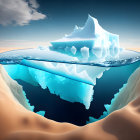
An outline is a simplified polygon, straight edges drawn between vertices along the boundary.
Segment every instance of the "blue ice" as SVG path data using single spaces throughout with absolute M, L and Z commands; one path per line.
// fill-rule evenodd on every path
M 80 27 L 76 26 L 73 32 L 63 38 L 56 41 L 51 42 L 52 45 L 47 47 L 41 47 L 30 49 L 15 50 L 2 53 L 0 53 L 0 63 L 5 65 L 5 67 L 9 74 L 13 79 L 20 79 L 33 85 L 40 85 L 44 89 L 48 87 L 51 93 L 60 96 L 61 99 L 72 102 L 78 102 L 84 104 L 87 109 L 89 108 L 91 103 L 94 92 L 94 85 L 96 85 L 96 79 L 102 77 L 104 71 L 109 69 L 111 67 L 115 67 L 130 64 L 140 60 L 140 53 L 124 49 L 119 46 L 119 36 L 115 34 L 110 33 L 102 28 L 99 24 L 97 20 L 89 15 L 87 20 L 84 26 Z

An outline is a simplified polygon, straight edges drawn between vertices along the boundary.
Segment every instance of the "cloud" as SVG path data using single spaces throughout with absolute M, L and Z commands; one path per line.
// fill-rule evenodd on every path
M 29 5 L 30 3 L 32 7 L 35 8 L 39 8 L 39 5 L 36 0 L 29 0 Z
M 37 11 L 37 10 L 39 7 L 39 5 L 36 0 L 28 0 L 30 1 L 24 0 L 0 0 L 0 24 L 5 25 L 13 24 L 22 26 L 25 25 L 29 24 L 30 21 L 35 20 L 40 20 L 45 18 L 47 16 L 43 14 Z

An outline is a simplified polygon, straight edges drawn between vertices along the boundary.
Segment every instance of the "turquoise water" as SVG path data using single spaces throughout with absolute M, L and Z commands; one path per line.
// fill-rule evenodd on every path
M 63 121 L 68 122 L 79 125 L 85 125 L 89 119 L 89 117 L 95 118 L 94 121 L 99 119 L 102 114 L 106 111 L 105 104 L 111 104 L 111 100 L 113 99 L 115 94 L 122 88 L 124 84 L 126 84 L 128 79 L 133 72 L 140 66 L 140 61 L 137 62 L 129 65 L 128 65 L 117 67 L 113 67 L 108 70 L 104 72 L 101 78 L 96 80 L 96 85 L 92 88 L 94 93 L 91 98 L 93 99 L 90 104 L 90 108 L 86 109 L 82 102 L 75 102 L 71 101 L 77 98 L 81 99 L 89 95 L 88 94 L 88 89 L 89 85 L 82 83 L 82 87 L 80 82 L 76 82 L 76 83 L 72 80 L 66 78 L 62 78 L 53 74 L 51 74 L 52 76 L 47 78 L 53 78 L 54 83 L 51 83 L 51 88 L 47 86 L 44 87 L 39 84 L 37 80 L 36 81 L 32 74 L 30 73 L 33 72 L 33 67 L 31 72 L 30 67 L 23 66 L 17 65 L 6 65 L 4 66 L 7 71 L 11 77 L 19 82 L 23 87 L 23 89 L 26 93 L 26 97 L 31 105 L 34 106 L 34 110 L 35 112 L 44 111 L 42 112 L 43 114 L 45 110 L 45 117 L 58 121 L 63 122 Z M 52 89 L 61 86 L 65 86 L 65 90 L 60 90 L 60 92 L 62 92 L 69 97 L 69 101 L 62 99 L 58 94 L 59 87 L 54 93 L 53 91 L 52 93 Z M 39 73 L 40 80 L 45 77 L 42 77 Z M 74 93 L 70 96 L 68 95 L 72 92 Z M 37 69 L 38 73 L 42 71 Z M 85 96 L 81 95 L 85 93 Z M 46 73 L 49 75 L 47 72 L 43 72 Z M 46 81 L 48 80 L 50 79 L 46 79 Z M 108 115 L 107 112 L 106 115 Z M 57 78 L 57 83 L 56 81 Z

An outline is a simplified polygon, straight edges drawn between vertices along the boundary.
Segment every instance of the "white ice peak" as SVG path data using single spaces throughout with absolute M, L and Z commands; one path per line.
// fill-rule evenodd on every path
M 107 32 L 105 33 L 110 33 L 108 32 L 102 28 L 99 24 L 97 19 L 89 15 L 88 14 L 88 18 L 84 26 L 83 27 L 79 27 L 76 25 L 73 32 L 72 33 L 68 35 L 63 38 L 65 40 L 66 38 L 66 40 L 72 39 L 76 40 L 74 39 L 93 39 L 97 37 L 97 35 L 102 35 L 100 34 Z

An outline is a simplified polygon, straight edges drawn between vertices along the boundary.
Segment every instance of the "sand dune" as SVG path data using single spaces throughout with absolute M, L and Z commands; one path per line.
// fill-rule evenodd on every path
M 94 123 L 89 124 L 82 127 L 77 126 L 67 123 L 59 123 L 45 118 L 41 116 L 30 111 L 24 107 L 23 100 L 21 105 L 20 101 L 24 98 L 17 99 L 17 90 L 20 86 L 10 78 L 1 65 L 0 70 L 0 140 L 140 140 L 140 97 L 129 103 L 128 105 L 121 109 L 112 113 L 104 119 L 101 120 Z M 136 85 L 138 86 L 134 86 L 133 92 L 140 93 L 139 89 L 140 85 Z M 140 70 L 136 70 L 136 74 L 140 75 Z M 19 97 L 21 94 L 19 91 Z M 9 82 L 8 84 L 7 78 Z
M 138 68 L 138 70 L 137 68 L 133 74 L 132 74 L 128 80 L 126 85 L 124 85 L 124 86 L 119 93 L 113 100 L 114 100 L 111 105 L 111 106 L 108 111 L 110 113 L 121 108 L 125 106 L 131 101 L 135 99 L 140 96 L 140 68 Z

